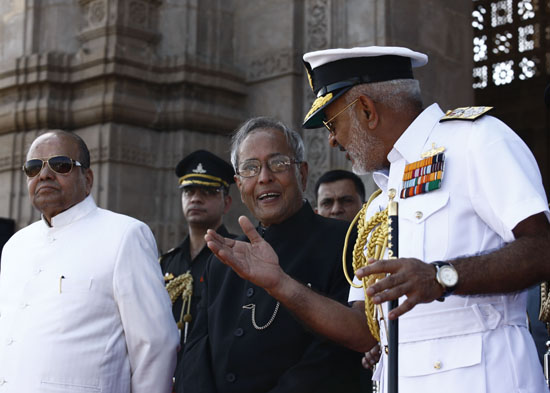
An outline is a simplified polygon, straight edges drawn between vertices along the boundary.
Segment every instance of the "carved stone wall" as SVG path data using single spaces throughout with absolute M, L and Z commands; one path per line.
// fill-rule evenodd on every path
M 379 30 L 384 28 L 384 14 L 377 13 L 376 8 L 385 6 L 383 1 L 365 2 L 354 2 L 352 6 L 346 2 L 334 0 L 308 0 L 304 3 L 306 8 L 305 19 L 304 52 L 326 49 L 334 47 L 348 47 L 374 45 L 384 45 L 378 41 L 378 36 L 384 36 Z M 351 170 L 351 166 L 340 151 L 330 148 L 328 144 L 328 133 L 323 129 L 321 130 L 304 130 L 304 139 L 308 149 L 308 160 L 310 164 L 310 172 L 308 184 L 308 199 L 315 201 L 314 186 L 317 179 L 325 172 L 332 169 L 344 169 Z M 308 83 L 304 78 L 302 83 L 305 99 L 302 106 L 304 114 L 308 112 L 312 102 L 315 98 Z M 367 189 L 368 195 L 375 187 L 370 176 L 362 176 Z
M 26 193 L 26 181 L 20 170 L 27 148 L 36 136 L 48 129 L 62 128 L 72 130 L 83 136 L 90 148 L 95 179 L 93 194 L 100 206 L 137 217 L 151 225 L 162 249 L 166 249 L 183 237 L 185 230 L 181 217 L 180 197 L 173 168 L 184 155 L 198 148 L 206 148 L 228 159 L 228 135 L 244 118 L 246 92 L 243 77 L 231 62 L 224 61 L 232 52 L 229 38 L 221 39 L 220 29 L 198 30 L 190 36 L 197 42 L 189 47 L 171 41 L 161 46 L 162 37 L 182 23 L 175 15 L 196 20 L 195 27 L 214 15 L 221 23 L 231 19 L 230 1 L 211 2 L 209 9 L 192 2 L 165 2 L 154 0 L 126 0 L 34 1 L 26 10 L 19 1 L 2 2 L 3 19 L 0 24 L 0 31 L 15 30 L 9 38 L 2 34 L 0 45 L 3 54 L 0 71 L 0 179 L 4 185 L 0 191 L 0 216 L 14 218 L 19 228 L 36 220 L 39 214 L 31 208 Z M 172 18 L 160 23 L 158 18 L 169 14 Z M 208 57 L 204 52 L 207 45 L 214 56 Z
M 238 124 L 252 116 L 266 115 L 281 119 L 301 132 L 305 140 L 310 169 L 308 199 L 314 199 L 310 191 L 315 180 L 326 170 L 350 167 L 342 152 L 329 148 L 325 130 L 300 131 L 302 119 L 314 97 L 307 83 L 301 58 L 304 52 L 332 47 L 347 47 L 363 45 L 404 45 L 430 53 L 430 68 L 418 74 L 429 102 L 435 96 L 447 106 L 467 103 L 470 93 L 471 56 L 464 56 L 470 42 L 469 10 L 466 6 L 431 0 L 414 0 L 407 2 L 388 0 L 5 0 L 0 2 L 0 185 L 0 216 L 15 219 L 18 229 L 39 218 L 28 202 L 25 179 L 20 170 L 28 146 L 37 135 L 52 127 L 72 130 L 83 137 L 90 147 L 95 178 L 93 193 L 100 206 L 139 218 L 151 226 L 162 250 L 178 244 L 186 233 L 173 167 L 184 155 L 196 149 L 205 148 L 229 159 L 229 134 Z M 234 207 L 225 220 L 231 230 L 238 231 L 235 217 L 245 212 L 237 191 L 232 190 Z

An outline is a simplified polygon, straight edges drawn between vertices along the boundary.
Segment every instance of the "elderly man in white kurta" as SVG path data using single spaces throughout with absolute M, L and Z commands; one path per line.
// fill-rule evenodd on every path
M 25 166 L 31 203 L 42 212 L 41 220 L 17 232 L 3 248 L 0 279 L 0 393 L 50 392 L 169 393 L 179 339 L 157 259 L 156 243 L 149 227 L 135 219 L 98 208 L 90 194 L 93 176 L 89 166 L 89 154 L 83 140 L 72 134 L 55 131 L 39 136 L 31 145 Z

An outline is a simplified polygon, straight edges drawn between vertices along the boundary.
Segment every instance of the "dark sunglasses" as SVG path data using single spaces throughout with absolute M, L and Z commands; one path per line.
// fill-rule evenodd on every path
M 38 159 L 33 159 L 26 161 L 22 168 L 25 173 L 27 177 L 31 178 L 37 176 L 41 171 L 46 163 L 47 163 L 50 169 L 56 173 L 61 174 L 67 174 L 71 172 L 73 166 L 82 167 L 84 166 L 81 163 L 66 156 L 56 156 L 46 159 L 48 160 Z

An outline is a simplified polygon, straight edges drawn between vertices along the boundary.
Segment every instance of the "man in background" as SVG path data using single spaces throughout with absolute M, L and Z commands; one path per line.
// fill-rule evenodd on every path
M 36 138 L 29 149 L 23 169 L 27 177 L 28 192 L 32 205 L 41 212 L 41 219 L 13 235 L 3 248 L 0 281 L 0 390 L 11 393 L 21 392 L 92 391 L 111 393 L 166 393 L 170 391 L 178 344 L 177 330 L 171 314 L 169 299 L 164 288 L 162 276 L 157 261 L 158 254 L 153 234 L 145 224 L 132 218 L 97 207 L 91 194 L 93 179 L 88 148 L 79 136 L 63 131 L 50 131 Z
M 223 224 L 223 217 L 229 210 L 232 202 L 229 192 L 229 187 L 234 181 L 233 177 L 234 173 L 232 166 L 217 156 L 205 150 L 196 150 L 185 157 L 176 165 L 175 172 L 179 180 L 183 215 L 187 223 L 188 234 L 180 245 L 161 256 L 160 262 L 172 303 L 173 314 L 180 331 L 181 348 L 178 354 L 178 361 L 175 374 L 176 384 L 180 383 L 180 377 L 182 373 L 181 362 L 184 346 L 196 315 L 197 304 L 200 302 L 203 285 L 203 274 L 207 259 L 211 256 L 211 252 L 205 245 L 204 235 L 208 229 L 212 229 L 225 236 L 232 237 Z
M 358 176 L 351 172 L 344 170 L 332 170 L 323 174 L 317 181 L 315 185 L 315 191 L 317 199 L 317 205 L 315 212 L 323 216 L 347 221 L 351 222 L 360 209 L 365 200 L 365 190 L 363 182 Z

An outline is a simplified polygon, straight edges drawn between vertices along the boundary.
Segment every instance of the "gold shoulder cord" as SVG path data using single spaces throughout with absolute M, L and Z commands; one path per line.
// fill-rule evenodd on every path
M 375 306 L 366 294 L 366 288 L 380 278 L 384 278 L 383 274 L 369 276 L 362 279 L 362 285 L 358 285 L 354 284 L 347 271 L 346 257 L 349 237 L 353 227 L 357 224 L 357 239 L 353 251 L 353 259 L 352 264 L 354 272 L 360 268 L 366 266 L 368 259 L 372 258 L 376 260 L 380 259 L 384 254 L 387 246 L 388 238 L 388 209 L 375 213 L 365 225 L 365 218 L 366 212 L 371 203 L 382 191 L 377 189 L 370 197 L 367 203 L 365 203 L 350 225 L 347 232 L 344 245 L 342 259 L 344 273 L 349 284 L 356 288 L 364 287 L 365 295 L 365 313 L 367 318 L 369 329 L 374 338 L 380 341 L 379 326 L 376 319 L 375 312 Z M 365 256 L 364 251 L 365 243 L 367 247 L 367 255 Z M 370 239 L 366 242 L 370 233 Z
M 541 299 L 539 319 L 540 320 L 546 323 L 546 327 L 550 335 L 550 307 L 549 286 L 549 282 L 546 281 L 541 283 L 540 290 Z
M 172 304 L 181 296 L 183 301 L 179 322 L 178 320 L 177 324 L 179 329 L 181 330 L 185 328 L 185 341 L 187 329 L 187 325 L 191 322 L 192 318 L 190 311 L 191 300 L 193 291 L 193 278 L 189 271 L 176 277 L 169 282 L 166 286 L 166 290 L 168 291 Z

